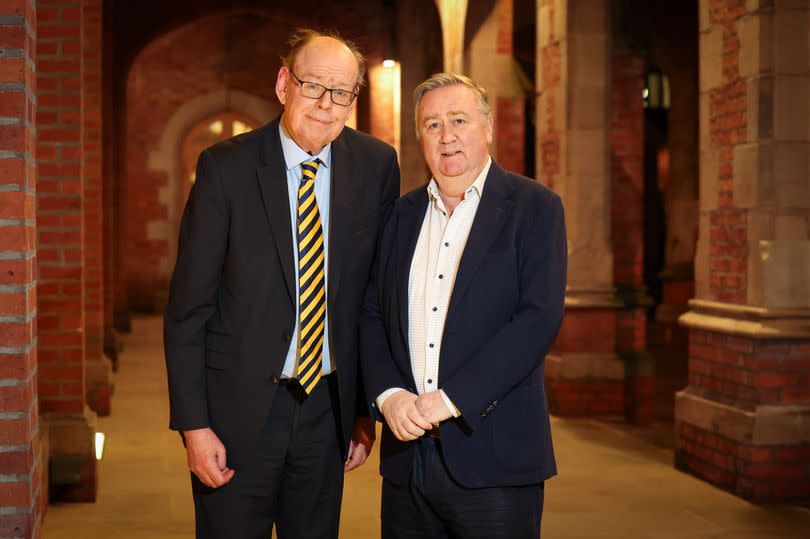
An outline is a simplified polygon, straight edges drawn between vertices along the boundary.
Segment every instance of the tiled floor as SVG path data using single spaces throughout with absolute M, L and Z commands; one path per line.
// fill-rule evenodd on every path
M 810 510 L 792 507 L 756 507 L 675 470 L 671 465 L 672 453 L 665 445 L 648 443 L 648 433 L 598 422 L 553 419 L 553 430 L 560 475 L 547 483 L 542 535 L 547 538 L 764 539 L 810 539 Z M 99 419 L 98 428 L 107 435 L 107 448 L 100 466 L 99 495 L 96 504 L 50 505 L 42 532 L 45 539 L 164 539 L 193 537 L 193 513 L 184 453 L 177 434 L 167 430 L 168 410 L 159 318 L 135 319 L 133 333 L 125 338 L 125 348 L 117 375 L 112 417 Z M 350 473 L 345 486 L 341 539 L 379 538 L 379 483 L 376 450 L 365 467 Z

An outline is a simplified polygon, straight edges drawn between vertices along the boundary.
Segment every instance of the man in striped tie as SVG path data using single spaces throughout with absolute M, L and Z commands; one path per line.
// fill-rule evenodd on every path
M 199 155 L 196 178 L 182 219 L 178 256 L 165 317 L 165 346 L 171 410 L 170 428 L 180 431 L 186 444 L 199 538 L 268 538 L 274 525 L 279 538 L 337 538 L 344 472 L 365 463 L 375 434 L 361 393 L 357 354 L 357 320 L 382 223 L 399 191 L 399 169 L 393 147 L 344 126 L 363 80 L 364 59 L 355 46 L 339 37 L 302 29 L 294 34 L 276 81 L 276 93 L 285 110 L 279 118 L 262 128 L 215 145 Z

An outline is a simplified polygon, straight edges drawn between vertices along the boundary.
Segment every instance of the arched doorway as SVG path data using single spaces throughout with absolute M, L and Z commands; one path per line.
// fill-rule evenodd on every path
M 195 180 L 197 159 L 202 151 L 214 144 L 240 134 L 251 131 L 257 127 L 260 123 L 244 115 L 231 112 L 222 112 L 206 118 L 190 128 L 184 137 L 181 146 L 181 178 L 180 194 L 177 198 L 178 206 L 178 215 L 181 215 L 191 188 Z

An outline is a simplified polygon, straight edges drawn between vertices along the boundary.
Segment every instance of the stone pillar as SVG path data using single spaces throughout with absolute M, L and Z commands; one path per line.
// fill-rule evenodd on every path
M 477 28 L 472 29 L 468 47 L 464 52 L 466 73 L 488 91 L 490 104 L 494 115 L 494 136 L 490 151 L 500 165 L 508 170 L 521 174 L 534 173 L 525 169 L 525 96 L 529 91 L 530 83 L 513 57 L 513 0 L 498 0 L 493 3 L 473 3 L 468 10 L 468 19 L 472 21 L 482 21 Z
M 464 40 L 467 4 L 467 0 L 435 0 L 440 17 L 443 40 L 443 70 L 461 73 L 463 69 Z
M 0 4 L 0 96 L 0 537 L 39 538 L 44 504 L 48 501 L 42 499 L 42 477 L 47 477 L 47 468 L 42 468 L 36 376 L 36 235 L 35 204 L 36 171 L 35 162 L 36 148 L 34 56 L 37 30 L 35 8 L 31 1 L 19 1 Z
M 84 187 L 82 176 L 82 12 L 80 0 L 45 0 L 37 3 L 38 31 L 37 75 L 38 126 L 37 229 L 39 275 L 38 279 L 39 381 L 40 410 L 53 428 L 50 433 L 51 498 L 92 502 L 95 498 L 96 469 L 93 448 L 95 415 L 86 406 L 85 322 L 84 315 L 85 298 Z
M 598 0 L 541 0 L 538 4 L 538 54 L 537 85 L 538 89 L 536 153 L 539 157 L 537 178 L 547 184 L 561 195 L 565 207 L 568 238 L 568 280 L 565 315 L 559 336 L 546 365 L 549 402 L 552 413 L 565 416 L 624 415 L 624 364 L 616 353 L 617 300 L 613 284 L 613 255 L 610 243 L 611 218 L 610 214 L 611 182 L 609 151 L 610 45 L 609 5 Z
M 104 312 L 103 245 L 102 228 L 103 208 L 101 116 L 102 95 L 101 72 L 102 47 L 101 36 L 102 0 L 84 0 L 82 6 L 82 159 L 84 213 L 85 291 L 84 302 L 85 332 L 86 380 L 87 404 L 99 415 L 105 416 L 110 414 L 112 387 L 112 364 L 104 354 Z
M 676 396 L 676 467 L 754 502 L 805 502 L 810 500 L 810 295 L 810 175 L 807 170 L 810 145 L 810 17 L 807 2 L 779 3 L 712 0 L 700 6 L 700 213 L 698 246 L 695 264 L 696 297 L 679 321 L 690 330 L 689 385 Z

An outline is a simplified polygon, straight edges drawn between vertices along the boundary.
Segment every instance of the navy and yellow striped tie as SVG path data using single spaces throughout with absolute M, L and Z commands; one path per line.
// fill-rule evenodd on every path
M 298 351 L 299 365 L 296 377 L 307 394 L 311 393 L 322 376 L 322 362 L 326 303 L 324 269 L 324 242 L 321 220 L 314 189 L 315 179 L 320 159 L 301 163 L 302 178 L 298 191 L 297 230 L 298 252 L 299 328 Z

